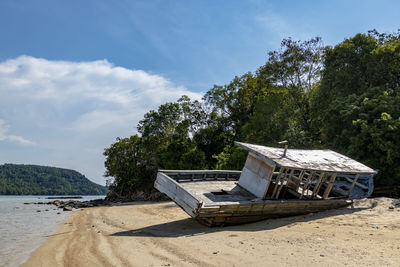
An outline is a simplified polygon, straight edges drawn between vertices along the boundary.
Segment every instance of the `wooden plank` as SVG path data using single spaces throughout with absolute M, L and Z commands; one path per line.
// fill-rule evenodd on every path
M 268 170 L 273 171 L 275 167 L 275 164 L 271 165 L 264 161 L 262 159 L 251 153 L 250 152 L 248 156 L 249 162 L 246 161 L 246 165 L 251 162 L 254 162 L 258 164 L 258 165 L 265 166 Z M 256 173 L 259 170 L 255 170 Z
M 257 197 L 261 198 L 264 196 L 269 184 L 269 181 L 261 177 L 256 173 L 244 166 L 241 176 L 239 180 L 239 185 Z
M 275 172 L 271 171 L 268 178 L 267 177 L 268 183 L 268 184 L 265 191 L 263 198 L 264 199 L 266 199 L 268 191 L 272 181 L 272 178 L 274 173 Z
M 258 203 L 256 204 L 249 204 L 231 205 L 221 205 L 219 211 L 224 211 L 241 212 L 245 212 L 253 210 L 260 210 L 264 209 L 264 204 L 262 203 Z M 206 209 L 205 209 L 203 210 L 208 210 Z
M 257 160 L 256 156 L 255 156 L 250 153 L 249 153 L 246 160 L 244 167 L 256 174 L 257 174 L 260 167 L 259 160 Z M 242 172 L 243 174 L 243 169 Z
M 300 197 L 300 194 L 297 195 L 297 192 L 301 184 L 302 177 L 304 173 L 304 171 L 301 171 L 297 177 L 294 173 L 290 176 L 289 177 L 287 181 L 287 191 L 296 192 L 295 196 Z M 292 190 L 289 190 L 290 189 Z
M 270 165 L 268 164 L 260 158 L 250 152 L 247 158 L 246 162 L 241 174 L 239 181 L 239 185 L 256 196 L 260 198 L 264 198 L 265 196 L 271 181 L 271 176 L 276 165 Z
M 323 199 L 327 199 L 329 197 L 329 193 L 330 193 L 334 183 L 337 176 L 337 173 L 333 173 L 331 177 L 328 185 L 324 192 L 323 197 Z
M 160 192 L 167 194 L 167 196 L 171 198 L 189 214 L 192 216 L 195 216 L 195 210 L 198 209 L 202 202 L 191 194 L 181 186 L 173 180 L 169 178 L 169 177 L 162 173 L 158 173 L 157 178 L 154 185 Z
M 322 180 L 325 173 L 323 172 L 324 173 L 319 173 L 319 176 L 317 182 L 314 186 L 313 190 L 312 191 L 311 198 L 314 198 L 316 194 L 316 192 L 318 189 L 318 187 Z
M 192 198 L 192 200 L 190 201 L 197 202 L 201 202 L 201 200 L 197 198 L 188 191 L 180 184 L 175 181 L 165 174 L 158 172 L 157 175 L 156 182 L 169 186 L 173 186 L 179 188 L 188 195 L 188 197 Z
M 321 173 L 320 174 L 320 175 L 316 185 L 315 186 L 312 194 L 312 198 L 315 198 L 317 196 L 320 189 L 320 188 L 324 182 L 326 178 L 326 174 L 327 173 L 323 172 Z
M 214 179 L 227 180 L 229 176 L 229 180 L 238 180 L 240 176 L 241 172 L 242 171 L 219 171 L 219 174 L 212 170 L 210 171 L 179 171 L 173 170 L 171 171 L 158 171 L 164 173 L 169 177 L 174 180 L 178 182 L 190 180 L 205 180 Z
M 201 210 L 198 215 L 200 217 L 214 217 L 218 216 L 222 217 L 227 216 L 242 216 L 265 215 L 278 215 L 297 214 L 320 211 L 337 207 L 344 206 L 351 204 L 351 201 L 342 199 L 343 200 L 328 200 L 329 202 L 318 203 L 318 205 L 306 201 L 303 203 L 295 203 L 298 205 L 287 205 L 292 203 L 282 203 L 279 205 L 268 206 L 264 209 L 260 210 L 251 210 L 241 211 L 225 210 L 210 212 L 203 211 Z M 321 202 L 322 200 L 315 202 Z
M 271 196 L 271 200 L 272 199 L 274 198 L 279 186 L 279 183 L 284 179 L 280 177 L 283 176 L 283 177 L 287 175 L 288 169 L 286 168 L 281 168 L 277 178 L 276 177 L 275 186 L 273 192 Z
M 178 197 L 176 193 L 177 192 L 170 191 L 164 188 L 159 191 L 162 192 L 166 194 L 169 197 L 179 206 L 187 213 L 193 218 L 197 216 L 197 208 L 193 207 L 187 203 L 181 198 Z
M 228 170 L 163 170 L 161 169 L 157 171 L 160 172 L 171 175 L 175 175 L 179 174 L 181 175 L 185 175 L 190 174 L 188 175 L 197 174 L 224 174 L 228 173 L 231 175 L 240 175 L 241 173 L 241 171 Z
M 240 147 L 250 152 L 251 152 L 264 160 L 270 165 L 277 165 L 279 167 L 282 165 L 278 164 L 273 160 L 256 150 L 252 149 L 248 149 L 247 144 L 238 142 L 235 141 L 235 144 Z
M 274 189 L 272 193 L 270 198 L 272 199 L 277 189 L 277 186 L 280 179 L 280 177 L 285 169 L 284 168 L 280 168 L 280 170 L 275 180 L 275 184 Z
M 284 185 L 284 181 L 288 178 L 287 177 L 289 170 L 289 168 L 287 168 L 286 167 L 285 172 L 283 175 L 276 184 L 275 188 L 273 188 L 277 190 L 276 191 L 274 195 L 273 193 L 273 198 L 276 199 L 279 197 L 279 194 Z
M 199 216 L 205 216 L 205 217 L 213 215 L 216 216 L 223 216 L 227 215 L 236 216 L 241 216 L 259 214 L 279 214 L 292 213 L 296 213 L 302 210 L 315 211 L 332 208 L 333 207 L 344 206 L 350 204 L 350 203 L 343 200 L 342 201 L 330 203 L 323 205 L 311 205 L 305 203 L 301 205 L 291 206 L 282 205 L 276 206 L 272 206 L 262 210 L 253 210 L 234 212 L 236 211 L 219 211 L 204 213 L 200 213 Z
M 268 218 L 275 218 L 302 214 L 306 214 L 311 212 L 315 212 L 343 206 L 351 204 L 351 200 L 347 200 L 347 202 L 343 201 L 337 203 L 337 205 L 331 205 L 323 207 L 319 209 L 315 209 L 313 206 L 310 208 L 299 211 L 299 210 L 290 211 L 289 213 L 282 213 L 284 214 L 276 213 L 264 213 L 260 214 L 256 213 L 252 214 L 247 213 L 242 215 L 228 215 L 204 217 L 197 217 L 196 219 L 201 223 L 210 226 L 220 225 L 221 226 L 229 224 L 238 224 L 259 221 L 257 220 L 262 220 Z
M 328 173 L 324 173 L 324 175 L 322 179 L 320 184 L 319 185 L 317 190 L 316 193 L 315 197 L 322 198 L 323 198 L 322 195 L 319 195 L 319 192 L 323 184 L 324 186 L 328 177 Z
M 217 208 L 211 208 L 204 206 L 198 210 L 201 212 L 230 211 L 232 212 L 237 211 L 260 210 L 270 209 L 291 208 L 295 209 L 299 207 L 306 206 L 316 206 L 314 207 L 324 206 L 335 205 L 335 203 L 350 203 L 353 201 L 346 199 L 330 199 L 326 200 L 268 200 L 263 202 L 257 203 L 249 203 L 229 205 L 222 205 Z
M 287 177 L 286 173 L 288 172 L 285 173 L 285 177 L 283 178 L 280 186 L 276 194 L 275 198 L 278 199 L 279 197 L 279 195 L 284 185 L 284 183 L 288 181 L 289 177 L 293 175 L 294 169 L 291 169 L 291 171 L 289 175 Z
M 306 191 L 307 193 L 308 191 L 308 187 L 309 187 L 311 183 L 315 172 L 314 171 L 310 173 L 309 172 L 307 179 L 302 188 L 302 192 L 299 198 L 300 199 L 302 199 Z
M 353 182 L 350 187 L 348 193 L 348 197 L 350 197 L 352 191 L 360 175 L 361 174 L 357 174 L 354 179 Z

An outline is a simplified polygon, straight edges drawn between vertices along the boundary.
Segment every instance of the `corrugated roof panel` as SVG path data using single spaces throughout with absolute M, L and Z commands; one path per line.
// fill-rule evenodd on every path
M 279 148 L 269 147 L 238 142 L 234 142 L 240 147 L 255 154 L 270 163 L 272 161 L 279 166 L 293 168 L 328 172 L 349 173 L 372 174 L 376 173 L 374 170 L 363 164 L 348 157 L 331 150 L 312 150 L 292 149 L 288 149 L 284 158 L 283 156 L 284 148 Z

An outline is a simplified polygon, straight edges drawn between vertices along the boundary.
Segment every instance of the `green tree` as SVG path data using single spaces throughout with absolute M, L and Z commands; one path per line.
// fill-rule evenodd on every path
M 157 110 L 152 110 L 145 114 L 144 119 L 140 121 L 137 128 L 141 135 L 136 135 L 122 139 L 118 138 L 110 147 L 105 149 L 104 154 L 106 157 L 105 166 L 106 168 L 105 177 L 112 177 L 109 181 L 111 191 L 109 195 L 110 198 L 127 198 L 137 191 L 143 191 L 146 193 L 153 191 L 153 185 L 158 169 L 198 169 L 205 166 L 205 156 L 204 152 L 198 149 L 193 139 L 194 133 L 202 127 L 204 112 L 198 101 L 191 101 L 188 97 L 184 96 L 176 102 L 170 102 L 159 106 Z
M 137 190 L 151 190 L 153 181 L 152 179 L 158 169 L 156 167 L 147 157 L 146 151 L 143 150 L 141 138 L 137 135 L 135 135 L 128 138 L 122 138 L 124 139 L 117 138 L 117 142 L 113 143 L 109 148 L 106 148 L 103 154 L 106 156 L 105 165 L 106 168 L 105 177 L 114 177 L 108 181 L 110 192 L 109 197 L 123 198 L 130 195 Z
M 319 36 L 306 41 L 293 41 L 291 38 L 282 40 L 280 51 L 273 51 L 268 53 L 269 57 L 265 65 L 259 68 L 258 72 L 258 76 L 268 79 L 272 85 L 287 90 L 287 97 L 281 101 L 282 108 L 285 110 L 289 119 L 290 126 L 286 135 L 290 137 L 291 143 L 297 146 L 311 146 L 313 143 L 313 135 L 311 127 L 313 118 L 310 112 L 310 95 L 320 80 L 323 67 L 322 60 L 325 49 Z
M 247 73 L 242 76 L 234 78 L 229 84 L 222 86 L 215 86 L 205 94 L 204 100 L 211 109 L 210 113 L 216 123 L 206 128 L 206 133 L 210 138 L 202 138 L 206 140 L 213 139 L 223 140 L 224 147 L 219 146 L 212 141 L 207 141 L 214 146 L 214 153 L 218 168 L 233 166 L 240 167 L 231 162 L 241 162 L 233 146 L 233 141 L 242 141 L 274 146 L 279 140 L 289 139 L 292 146 L 299 147 L 310 146 L 313 142 L 311 130 L 310 99 L 311 93 L 319 82 L 322 68 L 322 59 L 324 48 L 320 38 L 315 38 L 308 41 L 303 42 L 286 39 L 282 41 L 280 50 L 268 53 L 268 59 L 265 65 L 261 66 L 255 74 Z
M 203 127 L 205 116 L 204 111 L 198 101 L 192 101 L 186 96 L 184 96 L 174 103 L 167 103 L 160 106 L 157 111 L 151 111 L 146 114 L 144 119 L 139 122 L 138 129 L 141 136 L 143 147 L 150 157 L 153 164 L 161 169 L 181 169 L 186 167 L 193 166 L 196 161 L 198 168 L 203 168 L 205 164 L 204 153 L 198 151 L 199 155 L 195 157 L 191 154 L 198 150 L 192 136 Z M 195 162 L 189 162 L 190 158 Z
M 376 179 L 377 184 L 400 184 L 400 169 L 394 164 L 400 160 L 400 156 L 396 148 L 400 146 L 399 135 L 399 128 L 400 105 L 399 101 L 400 87 L 400 41 L 399 34 L 380 34 L 375 31 L 371 31 L 367 34 L 358 34 L 352 38 L 348 39 L 332 48 L 327 49 L 325 60 L 325 67 L 320 85 L 314 93 L 312 103 L 312 108 L 316 123 L 314 127 L 319 129 L 320 140 L 323 145 L 351 156 L 375 168 L 381 169 Z

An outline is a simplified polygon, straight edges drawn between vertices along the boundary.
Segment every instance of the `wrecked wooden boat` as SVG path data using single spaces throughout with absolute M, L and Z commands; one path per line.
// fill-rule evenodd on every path
M 345 206 L 351 204 L 353 198 L 367 197 L 372 191 L 372 176 L 377 173 L 372 169 L 350 158 L 330 150 L 304 150 L 287 148 L 287 142 L 284 142 L 286 148 L 278 148 L 235 142 L 239 146 L 249 152 L 243 171 L 213 170 L 159 170 L 154 186 L 169 197 L 192 217 L 202 224 L 209 226 L 245 223 L 270 218 L 311 213 Z

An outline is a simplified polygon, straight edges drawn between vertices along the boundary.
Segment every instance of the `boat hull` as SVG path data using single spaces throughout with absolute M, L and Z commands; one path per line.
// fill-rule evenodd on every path
M 154 185 L 160 192 L 164 193 L 169 197 L 186 212 L 200 223 L 209 226 L 219 226 L 240 224 L 258 221 L 271 218 L 300 215 L 332 209 L 346 206 L 352 203 L 352 200 L 346 199 L 291 199 L 263 200 L 257 198 L 238 186 L 236 181 L 239 179 L 240 171 L 159 171 Z M 214 195 L 217 188 L 221 194 Z M 223 192 L 234 192 L 229 194 Z
M 343 207 L 351 204 L 352 200 L 342 199 L 334 199 L 330 200 L 268 200 L 252 204 L 232 204 L 220 205 L 211 209 L 211 207 L 204 206 L 197 211 L 197 216 L 193 217 L 200 223 L 209 226 L 219 226 L 239 224 L 253 222 L 267 219 L 299 215 L 323 211 L 331 209 Z

